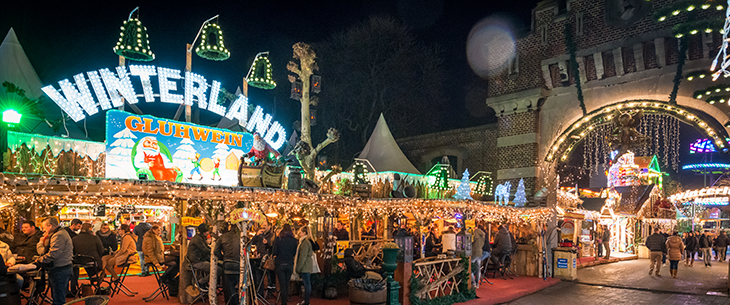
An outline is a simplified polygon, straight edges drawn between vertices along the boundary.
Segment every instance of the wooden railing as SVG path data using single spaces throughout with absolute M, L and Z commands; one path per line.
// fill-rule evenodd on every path
M 393 242 L 393 239 L 384 239 L 380 240 L 375 240 L 349 241 L 349 246 L 353 249 L 355 253 L 354 255 L 357 260 L 367 267 L 373 266 L 381 263 L 383 258 L 383 253 L 381 250 L 384 243 L 389 242 Z
M 414 271 L 414 275 L 418 283 L 419 290 L 415 292 L 415 295 L 422 300 L 428 299 L 429 300 L 439 297 L 459 293 L 459 285 L 461 281 L 469 279 L 462 279 L 460 275 L 464 269 L 460 258 L 443 259 L 425 258 L 414 261 L 413 265 Z

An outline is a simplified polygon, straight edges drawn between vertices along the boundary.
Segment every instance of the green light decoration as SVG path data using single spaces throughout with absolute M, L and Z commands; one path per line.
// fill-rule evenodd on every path
M 477 183 L 474 193 L 484 196 L 488 196 L 492 195 L 493 182 L 489 172 L 478 172 L 474 177 L 478 176 Z
M 426 175 L 426 176 L 430 176 L 435 178 L 434 182 L 430 185 L 432 189 L 445 191 L 450 189 L 448 182 L 449 182 L 449 174 L 450 166 L 446 158 L 446 161 L 442 160 L 442 163 L 437 164 L 432 167 Z
M 271 63 L 268 58 L 269 52 L 262 52 L 257 54 L 251 67 L 246 77 L 248 85 L 259 88 L 264 89 L 272 89 L 276 87 L 276 84 L 272 77 Z
M 706 19 L 695 21 L 691 21 L 682 23 L 675 25 L 672 29 L 672 33 L 675 38 L 679 38 L 690 35 L 695 35 L 699 33 L 711 33 L 716 30 L 721 33 L 725 22 L 724 18 L 718 18 L 714 19 Z
M 8 109 L 3 112 L 2 117 L 3 122 L 11 124 L 19 124 L 21 120 L 22 114 L 21 114 L 15 110 L 11 109 Z
M 116 45 L 113 49 L 116 54 L 130 60 L 141 61 L 151 61 L 156 58 L 150 49 L 147 31 L 146 27 L 143 26 L 138 18 L 131 18 L 131 15 L 138 9 L 135 9 L 130 15 L 129 19 L 125 21 L 121 27 L 120 37 Z
M 716 10 L 720 10 L 724 9 L 724 3 L 717 3 L 713 5 L 712 1 L 704 0 L 689 0 L 674 3 L 663 7 L 655 11 L 653 15 L 653 19 L 658 22 L 662 22 L 673 16 L 677 16 L 684 12 L 691 12 L 697 10 L 707 10 L 711 8 Z
M 202 30 L 201 42 L 196 49 L 196 54 L 201 57 L 209 60 L 220 61 L 227 60 L 230 56 L 230 52 L 225 48 L 223 36 L 220 26 L 215 23 L 207 23 Z

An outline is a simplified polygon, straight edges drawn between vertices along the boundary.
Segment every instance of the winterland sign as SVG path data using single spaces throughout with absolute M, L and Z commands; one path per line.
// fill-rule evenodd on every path
M 181 70 L 145 65 L 129 65 L 129 72 L 126 66 L 118 66 L 115 73 L 106 68 L 75 75 L 73 83 L 67 79 L 59 81 L 60 91 L 50 85 L 43 87 L 43 92 L 48 96 L 76 122 L 99 112 L 99 106 L 102 111 L 123 106 L 125 102 L 136 105 L 142 97 L 145 103 L 154 103 L 158 95 L 161 103 L 181 104 L 192 106 L 195 102 L 200 109 L 209 111 L 232 120 L 236 119 L 251 132 L 258 132 L 273 148 L 278 150 L 286 140 L 285 129 L 276 121 L 272 121 L 272 115 L 264 113 L 263 108 L 256 106 L 252 116 L 248 118 L 248 98 L 242 94 L 227 107 L 218 103 L 221 86 L 220 82 L 214 80 L 210 83 L 201 75 L 186 70 L 183 75 Z M 143 94 L 138 95 L 133 82 L 141 87 Z M 153 85 L 153 79 L 157 84 L 157 94 Z M 91 91 L 87 83 L 91 83 Z
M 190 183 L 232 186 L 238 185 L 237 172 L 241 157 L 251 151 L 255 137 L 249 133 L 243 133 L 158 118 L 151 116 L 139 115 L 117 110 L 109 110 L 106 115 L 106 178 L 143 179 Z

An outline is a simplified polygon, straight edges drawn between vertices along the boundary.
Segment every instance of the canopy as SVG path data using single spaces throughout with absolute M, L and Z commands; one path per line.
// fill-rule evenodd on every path
M 403 153 L 396 142 L 391 133 L 382 113 L 381 113 L 378 121 L 365 147 L 357 158 L 369 161 L 372 166 L 377 172 L 391 171 L 421 175 L 421 173 L 412 164 Z
M 30 99 L 37 99 L 43 95 L 41 89 L 43 85 L 40 79 L 24 51 L 12 27 L 0 45 L 0 85 L 6 81 L 15 85 L 21 89 L 25 90 L 25 95 Z M 19 109 L 23 115 L 22 123 L 16 127 L 18 131 L 29 133 L 41 134 L 50 136 L 54 135 L 58 136 L 62 135 L 78 139 L 83 139 L 87 138 L 84 132 L 71 120 L 67 120 L 65 128 L 62 126 L 56 131 L 46 122 L 42 121 L 38 118 L 22 112 L 23 111 Z M 62 111 L 54 102 L 49 99 L 43 99 L 39 108 L 43 111 L 48 120 L 59 120 L 62 115 Z M 6 93 L 6 89 L 0 86 L 0 102 L 4 102 L 11 99 L 18 99 L 17 95 Z

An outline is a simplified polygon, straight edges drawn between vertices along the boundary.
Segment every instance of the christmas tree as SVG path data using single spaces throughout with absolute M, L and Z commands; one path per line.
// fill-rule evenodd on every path
M 524 181 L 525 180 L 521 179 L 518 184 L 517 188 L 513 202 L 515 202 L 515 206 L 518 207 L 524 207 L 526 202 L 527 202 L 525 190 Z
M 470 188 L 469 175 L 468 169 L 465 169 L 461 180 L 461 184 L 458 186 L 455 196 L 454 194 L 454 198 L 458 199 L 467 200 L 473 200 L 473 199 L 470 194 L 471 190 Z

